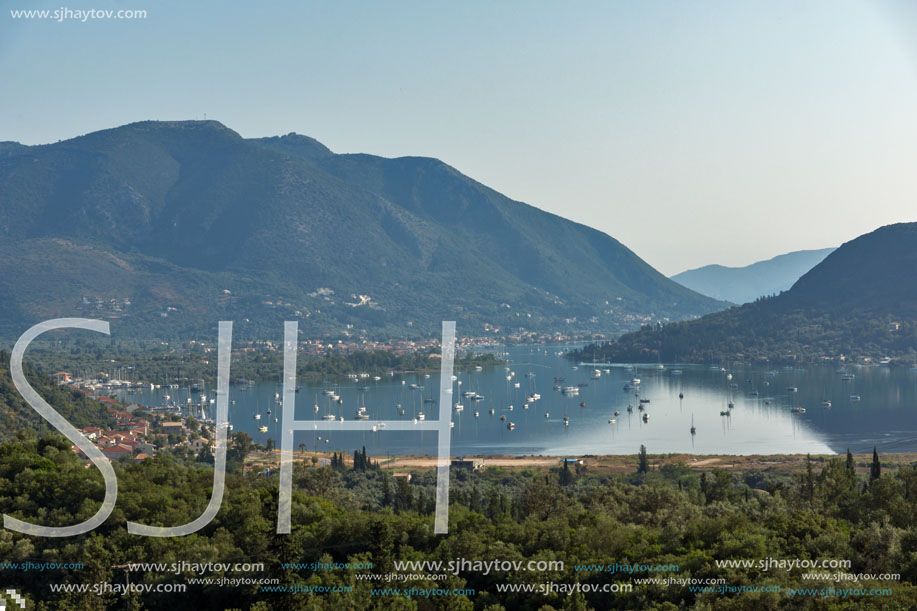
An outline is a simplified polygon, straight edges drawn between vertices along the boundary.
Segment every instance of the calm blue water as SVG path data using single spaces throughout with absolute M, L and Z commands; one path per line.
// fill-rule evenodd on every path
M 726 370 L 690 365 L 599 366 L 578 366 L 560 356 L 560 347 L 510 347 L 507 366 L 458 373 L 453 398 L 461 391 L 473 391 L 485 397 L 482 401 L 461 400 L 465 410 L 453 414 L 452 455 L 540 455 L 631 454 L 643 443 L 651 453 L 748 454 L 805 453 L 864 452 L 877 445 L 881 451 L 917 451 L 917 373 L 901 368 L 849 367 L 854 379 L 846 382 L 833 366 L 792 370 L 743 367 Z M 438 395 L 439 377 L 410 374 L 332 384 L 302 385 L 296 403 L 296 419 L 320 421 L 326 413 L 352 420 L 358 406 L 365 405 L 372 420 L 412 419 L 422 410 L 428 419 L 437 418 L 438 406 L 423 399 Z M 365 445 L 369 454 L 436 455 L 436 433 L 382 430 L 377 432 L 297 432 L 294 446 L 304 443 L 308 449 L 352 451 Z M 236 432 L 245 431 L 262 444 L 270 437 L 279 442 L 281 408 L 273 396 L 283 390 L 276 384 L 260 384 L 248 390 L 230 389 L 230 418 Z M 157 390 L 122 394 L 121 399 L 149 406 L 162 405 L 164 392 L 183 405 L 190 393 L 188 389 Z M 553 390 L 555 376 L 564 378 L 563 386 L 585 385 L 575 397 Z M 623 388 L 634 377 L 640 378 L 639 397 Z M 341 406 L 322 393 L 323 389 L 335 389 L 343 401 Z M 524 408 L 526 394 L 536 391 L 543 397 Z M 650 399 L 644 406 L 650 420 L 643 422 L 637 400 Z M 791 407 L 804 407 L 805 413 L 792 413 Z M 258 432 L 259 425 L 268 425 L 268 433 Z M 512 432 L 506 428 L 509 421 L 517 426 Z M 601 377 L 593 378 L 595 368 L 601 369 Z M 696 434 L 689 434 L 693 418 Z M 425 387 L 413 391 L 411 384 Z

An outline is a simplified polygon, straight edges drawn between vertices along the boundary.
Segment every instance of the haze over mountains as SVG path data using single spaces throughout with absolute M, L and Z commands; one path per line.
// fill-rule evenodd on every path
M 708 315 L 699 319 L 650 328 L 624 335 L 616 342 L 603 346 L 598 353 L 606 358 L 624 361 L 651 360 L 701 362 L 724 362 L 734 359 L 788 361 L 826 357 L 851 360 L 863 356 L 872 358 L 899 357 L 910 363 L 917 348 L 917 223 L 901 223 L 883 227 L 842 245 L 799 279 L 790 290 L 776 296 Z
M 280 320 L 298 320 L 305 333 L 367 333 L 373 336 L 436 333 L 442 320 L 458 319 L 460 334 L 479 335 L 496 326 L 504 332 L 518 330 L 619 332 L 656 319 L 685 319 L 714 311 L 726 305 L 670 281 L 609 235 L 509 199 L 435 159 L 414 157 L 386 159 L 369 155 L 337 155 L 313 139 L 293 134 L 281 137 L 246 139 L 216 121 L 140 122 L 45 146 L 0 143 L 0 333 L 16 336 L 29 324 L 58 316 L 86 316 L 111 319 L 113 333 L 142 336 L 211 333 L 218 320 L 235 320 L 239 329 L 280 331 Z
M 738 304 L 742 304 L 753 301 L 759 297 L 777 294 L 788 289 L 804 274 L 827 257 L 835 248 L 797 251 L 781 255 L 743 267 L 728 267 L 720 265 L 709 265 L 676 274 L 671 279 L 704 295 Z

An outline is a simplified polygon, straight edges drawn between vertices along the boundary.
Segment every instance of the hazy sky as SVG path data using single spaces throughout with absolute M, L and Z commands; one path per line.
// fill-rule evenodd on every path
M 667 275 L 712 262 L 739 266 L 791 250 L 833 246 L 886 223 L 917 220 L 917 3 L 873 1 L 659 2 L 355 1 L 198 2 L 163 0 L 0 0 L 0 139 L 41 144 L 142 119 L 216 119 L 247 137 L 299 132 L 315 137 L 337 152 L 435 156 L 506 195 L 608 232 Z M 13 20 L 11 9 L 62 9 L 143 9 L 144 20 Z

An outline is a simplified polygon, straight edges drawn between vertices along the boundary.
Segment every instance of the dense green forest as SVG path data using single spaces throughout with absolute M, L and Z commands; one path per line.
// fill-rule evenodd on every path
M 432 471 L 418 472 L 410 482 L 392 477 L 356 452 L 356 463 L 335 459 L 330 467 L 303 460 L 295 467 L 291 535 L 276 536 L 278 480 L 260 471 L 241 472 L 241 458 L 250 448 L 250 440 L 242 433 L 234 437 L 225 497 L 217 517 L 199 533 L 177 538 L 147 538 L 127 534 L 125 520 L 161 525 L 183 524 L 202 513 L 210 493 L 212 471 L 190 454 L 170 453 L 139 464 L 118 464 L 119 497 L 113 516 L 92 534 L 66 539 L 38 538 L 0 531 L 0 556 L 7 562 L 84 563 L 82 570 L 1 571 L 4 585 L 19 588 L 38 608 L 63 610 L 192 608 L 249 609 L 476 609 L 500 610 L 601 609 L 910 609 L 917 605 L 917 524 L 917 469 L 909 465 L 890 472 L 878 464 L 867 474 L 842 458 L 812 458 L 804 474 L 695 472 L 681 463 L 653 469 L 654 456 L 645 456 L 631 474 L 592 474 L 588 466 L 544 471 L 489 468 L 477 474 L 453 469 L 449 535 L 432 534 L 435 477 Z M 62 437 L 21 431 L 13 443 L 0 444 L 0 508 L 5 514 L 50 525 L 64 525 L 88 518 L 95 510 L 104 490 L 97 470 L 84 468 Z M 563 570 L 491 572 L 460 571 L 441 578 L 424 577 L 405 583 L 416 588 L 473 588 L 474 595 L 413 597 L 373 594 L 379 588 L 400 586 L 361 580 L 360 574 L 424 573 L 393 568 L 396 561 L 457 559 L 564 561 Z M 193 571 L 124 571 L 128 562 L 265 562 L 263 571 L 254 574 L 208 573 L 207 577 L 277 578 L 282 586 L 341 586 L 349 591 L 317 594 L 273 592 L 259 586 L 192 585 Z M 752 593 L 692 592 L 689 587 L 637 584 L 631 591 L 612 594 L 554 594 L 498 592 L 499 584 L 546 583 L 631 583 L 632 579 L 656 576 L 683 579 L 722 578 L 727 586 L 781 586 L 782 592 Z M 851 559 L 850 573 L 900 573 L 901 581 L 832 582 L 826 579 L 802 580 L 800 570 L 716 567 L 717 559 Z M 187 592 L 136 594 L 51 593 L 51 583 L 127 583 L 188 583 Z M 891 588 L 887 596 L 789 596 L 785 588 Z M 676 573 L 596 571 L 580 565 L 678 565 Z M 281 563 L 372 563 L 372 569 L 284 568 Z

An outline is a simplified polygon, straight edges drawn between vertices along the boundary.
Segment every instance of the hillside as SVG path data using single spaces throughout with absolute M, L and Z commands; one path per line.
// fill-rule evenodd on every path
M 75 390 L 54 384 L 50 377 L 24 365 L 24 372 L 31 386 L 57 411 L 69 422 L 78 428 L 91 425 L 104 426 L 112 422 L 105 406 Z M 9 441 L 13 439 L 17 431 L 32 430 L 43 433 L 54 430 L 20 395 L 13 384 L 10 372 L 10 353 L 0 351 L 0 442 Z
M 218 319 L 236 320 L 239 333 L 279 332 L 281 320 L 298 319 L 305 334 L 366 332 L 374 336 L 435 333 L 442 319 L 458 319 L 462 333 L 479 334 L 489 325 L 506 331 L 619 332 L 651 320 L 676 320 L 702 315 L 724 306 L 665 278 L 611 236 L 509 199 L 435 159 L 337 155 L 313 139 L 298 135 L 247 140 L 215 121 L 141 122 L 49 145 L 24 147 L 5 143 L 0 162 L 0 334 L 17 336 L 30 323 L 56 316 L 92 315 L 113 321 L 112 333 L 148 337 L 211 333 Z
M 790 290 L 779 295 L 709 315 L 693 321 L 644 327 L 640 331 L 624 335 L 619 340 L 572 354 L 572 358 L 590 357 L 594 348 L 601 358 L 622 362 L 657 361 L 722 362 L 733 359 L 788 362 L 826 357 L 900 357 L 909 361 L 917 348 L 917 223 L 903 223 L 883 227 L 844 244 L 798 280 Z
M 827 247 L 826 249 L 797 251 L 781 255 L 743 267 L 728 267 L 720 265 L 710 265 L 686 271 L 671 277 L 674 281 L 700 293 L 717 299 L 739 304 L 748 303 L 760 297 L 778 294 L 791 288 L 797 280 L 836 249 Z

